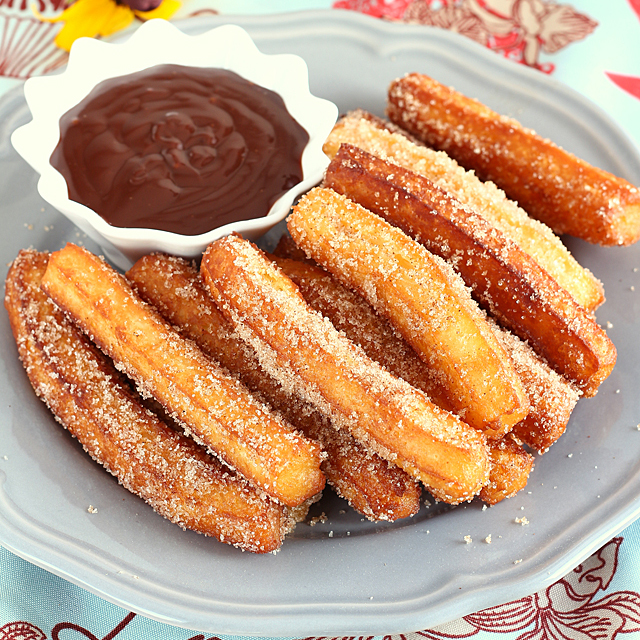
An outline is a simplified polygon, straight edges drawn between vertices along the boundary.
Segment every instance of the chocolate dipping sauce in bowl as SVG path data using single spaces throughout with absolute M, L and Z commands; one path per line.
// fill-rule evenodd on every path
M 211 241 L 235 231 L 254 241 L 287 216 L 295 197 L 320 182 L 328 161 L 321 147 L 337 118 L 337 106 L 309 93 L 307 64 L 297 55 L 262 55 L 244 29 L 228 24 L 195 36 L 187 35 L 165 20 L 154 20 L 143 24 L 125 43 L 115 44 L 84 38 L 74 43 L 66 70 L 62 74 L 29 79 L 25 84 L 25 94 L 33 119 L 12 133 L 12 145 L 39 174 L 38 193 L 96 242 L 115 265 L 125 270 L 140 256 L 155 250 L 196 259 Z

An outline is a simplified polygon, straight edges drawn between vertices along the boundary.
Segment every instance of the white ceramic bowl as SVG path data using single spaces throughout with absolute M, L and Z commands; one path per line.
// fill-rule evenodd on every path
M 66 70 L 61 74 L 29 79 L 25 84 L 25 96 L 32 115 L 32 121 L 12 132 L 11 142 L 20 155 L 39 173 L 38 190 L 43 199 L 65 215 L 101 247 L 108 258 L 118 267 L 126 269 L 140 256 L 153 251 L 161 251 L 196 259 L 210 242 L 234 231 L 253 241 L 286 217 L 295 198 L 319 182 L 329 162 L 321 147 L 337 118 L 337 107 L 329 101 L 313 96 L 309 90 L 307 66 L 303 59 L 294 55 L 265 55 L 259 51 L 248 34 L 236 25 L 223 25 L 196 36 L 187 35 L 167 21 L 153 20 L 145 23 L 124 43 L 109 43 L 84 37 L 73 44 Z M 197 67 L 215 67 L 233 71 L 246 79 L 273 91 L 282 97 L 289 112 L 310 135 L 302 157 L 302 180 L 278 199 L 265 217 L 227 224 L 201 235 L 189 236 L 154 229 L 114 227 L 86 206 L 70 200 L 65 179 L 50 163 L 49 159 L 60 138 L 59 118 L 88 95 L 94 86 L 106 79 L 136 72 L 160 64 L 176 64 Z

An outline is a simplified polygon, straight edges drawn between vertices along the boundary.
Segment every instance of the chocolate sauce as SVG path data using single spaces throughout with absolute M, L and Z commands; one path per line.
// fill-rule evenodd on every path
M 155 228 L 190 235 L 200 234 L 232 221 L 265 216 L 276 199 L 302 179 L 301 156 L 309 135 L 290 115 L 280 96 L 227 70 L 169 65 L 161 65 L 144 71 L 101 83 L 80 103 L 60 119 L 61 140 L 51 157 L 51 163 L 66 178 L 70 198 L 89 207 L 114 226 Z

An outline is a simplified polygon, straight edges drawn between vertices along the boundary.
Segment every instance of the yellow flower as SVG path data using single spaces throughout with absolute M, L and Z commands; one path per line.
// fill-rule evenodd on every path
M 51 18 L 46 18 L 40 15 L 34 8 L 34 12 L 41 20 L 54 23 L 63 22 L 64 26 L 57 35 L 55 42 L 58 47 L 68 51 L 75 40 L 82 37 L 108 36 L 129 26 L 135 18 L 146 20 L 157 18 L 170 19 L 180 7 L 180 0 L 163 0 L 159 6 L 149 11 L 140 11 L 132 9 L 129 5 L 112 0 L 77 0 L 58 16 Z

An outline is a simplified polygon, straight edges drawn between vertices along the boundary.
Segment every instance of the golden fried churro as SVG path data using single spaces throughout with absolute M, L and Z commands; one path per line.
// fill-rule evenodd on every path
M 299 256 L 300 250 L 291 246 L 292 240 L 286 236 L 276 249 L 278 266 L 293 280 L 310 306 L 325 316 L 351 340 L 362 347 L 369 357 L 381 364 L 391 372 L 426 393 L 435 404 L 449 411 L 453 411 L 441 379 L 421 360 L 413 349 L 397 334 L 386 320 L 376 313 L 369 303 L 357 293 L 345 287 L 326 271 L 317 266 L 281 256 L 281 254 Z M 580 394 L 577 390 L 539 358 L 528 345 L 509 332 L 491 323 L 495 335 L 511 358 L 515 370 L 522 382 L 530 407 L 528 415 L 513 427 L 513 432 L 520 440 L 540 453 L 544 452 L 563 434 Z
M 422 488 L 420 483 L 394 463 L 386 460 L 356 439 L 348 432 L 335 429 L 327 418 L 322 420 L 315 417 L 313 421 L 308 421 L 305 433 L 321 442 L 327 454 L 327 458 L 322 467 L 331 485 L 339 496 L 345 498 L 355 510 L 374 521 L 393 521 L 414 515 L 419 511 Z M 302 403 L 291 404 L 294 408 Z
M 533 456 L 524 450 L 522 446 L 514 440 L 511 434 L 507 434 L 503 439 L 493 442 L 490 451 L 492 470 L 489 481 L 481 491 L 480 498 L 484 501 L 493 505 L 504 499 L 512 497 L 519 491 L 525 487 L 534 463 Z
M 296 244 L 346 285 L 357 290 L 379 313 L 385 317 L 433 370 L 439 372 L 456 412 L 471 426 L 483 430 L 488 437 L 500 438 L 528 414 L 529 406 L 525 393 L 509 359 L 459 277 L 448 264 L 378 216 L 330 189 L 318 188 L 304 195 L 288 218 L 288 228 Z
M 283 272 L 297 285 L 308 304 L 326 317 L 351 340 L 360 346 L 370 358 L 380 363 L 389 371 L 425 392 L 436 405 L 445 410 L 452 410 L 443 383 L 415 352 L 371 306 L 358 294 L 345 287 L 326 271 L 317 266 L 277 255 L 274 259 Z M 538 368 L 527 361 L 525 352 L 513 364 L 522 380 L 526 381 L 525 390 L 530 400 L 530 412 L 525 420 L 528 425 L 527 432 L 536 433 L 536 425 L 540 424 L 540 431 L 546 432 L 556 419 L 563 419 L 561 434 L 572 410 L 564 411 L 563 396 L 553 393 L 557 390 L 539 372 Z M 488 446 L 493 460 L 495 448 L 499 451 L 500 463 L 492 465 L 487 487 L 501 486 L 501 493 L 493 495 L 490 501 L 493 505 L 501 499 L 518 492 L 526 481 L 524 461 L 532 457 L 514 444 L 506 448 L 501 441 L 505 438 L 498 440 L 488 440 Z M 298 251 L 286 240 L 279 243 L 276 252 L 281 254 L 298 255 Z M 541 370 L 547 369 L 529 349 L 529 355 Z M 560 388 L 569 386 L 556 374 L 549 373 L 555 377 Z M 512 468 L 521 468 L 522 474 L 504 473 Z M 517 350 L 512 341 L 507 341 L 510 351 Z M 526 351 L 527 346 L 520 342 L 520 348 Z M 525 377 L 520 373 L 519 367 L 524 369 Z M 488 495 L 484 488 L 480 496 Z M 494 327 L 497 332 L 504 333 L 500 328 Z M 510 464 L 508 458 L 515 458 Z
M 298 287 L 307 304 L 327 318 L 352 341 L 360 346 L 371 359 L 376 361 L 392 373 L 424 392 L 438 407 L 455 413 L 455 408 L 450 400 L 448 391 L 439 373 L 427 365 L 404 339 L 397 334 L 390 323 L 376 312 L 370 304 L 358 293 L 346 287 L 328 272 L 316 265 L 276 255 L 273 259 L 280 268 Z M 279 253 L 283 252 L 281 244 Z
M 463 204 L 468 206 L 517 244 L 527 253 L 584 307 L 591 311 L 604 301 L 604 293 L 601 283 L 586 269 L 579 265 L 567 249 L 547 226 L 531 218 L 492 183 L 482 183 L 472 171 L 466 171 L 444 153 L 415 144 L 403 134 L 387 130 L 388 124 L 362 111 L 356 111 L 347 115 L 337 123 L 324 146 L 325 151 L 331 158 L 336 154 L 341 143 L 349 143 L 373 154 L 424 176 L 452 195 Z
M 293 511 L 266 497 L 188 438 L 168 426 L 144 406 L 141 398 L 135 393 L 109 360 L 70 322 L 42 291 L 40 284 L 47 265 L 48 254 L 23 250 L 13 263 L 6 280 L 5 303 L 20 356 L 36 393 L 50 408 L 59 422 L 80 441 L 87 452 L 117 478 L 123 486 L 149 503 L 159 513 L 180 526 L 214 537 L 243 549 L 261 553 L 273 551 L 281 545 L 284 535 L 294 523 Z
M 515 425 L 511 433 L 528 446 L 540 454 L 545 453 L 565 431 L 572 412 L 581 394 L 574 386 L 552 369 L 536 355 L 529 345 L 510 332 L 494 326 L 496 336 L 509 355 L 527 393 L 531 408 L 529 414 L 521 421 Z
M 395 122 L 434 148 L 445 151 L 463 166 L 474 171 L 483 180 L 493 182 L 533 217 L 544 222 L 557 233 L 574 235 L 590 242 L 605 245 L 628 245 L 640 239 L 640 190 L 625 180 L 585 162 L 512 119 L 494 112 L 486 106 L 422 74 L 412 73 L 391 83 L 389 90 L 388 116 Z
M 424 394 L 390 373 L 366 356 L 362 350 L 335 329 L 331 323 L 309 307 L 292 281 L 253 245 L 237 236 L 229 236 L 210 244 L 203 257 L 201 273 L 217 304 L 234 325 L 240 336 L 253 346 L 263 367 L 292 392 L 298 394 L 331 417 L 334 427 L 347 430 L 374 450 L 423 482 L 438 499 L 451 503 L 469 500 L 486 484 L 489 467 L 485 437 L 455 416 L 436 407 Z
M 577 385 L 586 396 L 592 396 L 613 368 L 616 358 L 616 348 L 591 314 L 579 304 L 525 252 L 480 216 L 426 178 L 351 145 L 343 144 L 326 171 L 325 184 L 382 217 L 422 243 L 426 248 L 450 262 L 472 291 L 476 299 L 502 324 L 528 342 L 538 354 L 562 375 Z
M 291 430 L 287 424 L 252 396 L 247 389 L 206 356 L 191 342 L 180 336 L 157 312 L 138 297 L 124 278 L 96 256 L 69 243 L 65 248 L 52 254 L 41 285 L 50 296 L 138 386 L 143 395 L 152 396 L 199 442 L 269 495 L 289 506 L 299 505 L 322 490 L 325 478 L 320 469 L 322 454 L 319 446 Z
M 249 389 L 281 413 L 295 427 L 307 436 L 321 443 L 327 455 L 321 467 L 330 485 L 358 511 L 370 519 L 392 521 L 415 514 L 420 506 L 421 486 L 399 468 L 366 449 L 349 434 L 336 430 L 325 416 L 297 397 L 286 392 L 279 383 L 262 369 L 252 349 L 238 337 L 206 291 L 196 268 L 184 259 L 162 254 L 152 254 L 139 259 L 126 275 L 143 299 L 152 304 L 186 337 L 193 340 L 206 353 L 219 362 L 242 381 Z

